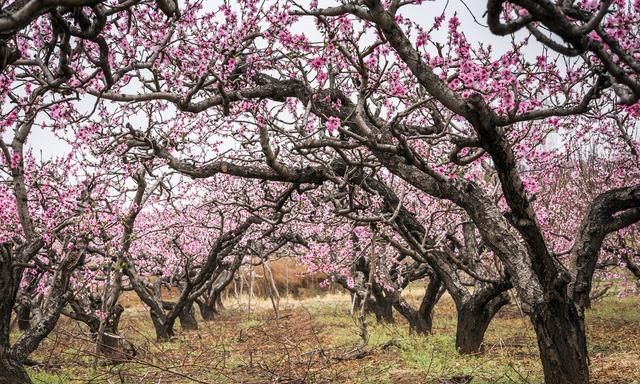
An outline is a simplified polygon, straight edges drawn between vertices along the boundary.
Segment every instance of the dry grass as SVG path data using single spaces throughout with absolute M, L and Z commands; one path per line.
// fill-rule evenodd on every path
M 111 366 L 100 358 L 94 368 L 94 347 L 83 328 L 69 319 L 63 319 L 33 358 L 54 368 L 30 370 L 35 383 L 266 383 L 453 383 L 472 376 L 472 383 L 541 383 L 541 373 L 534 334 L 527 320 L 521 317 L 516 307 L 505 308 L 492 323 L 486 335 L 484 354 L 479 356 L 459 356 L 454 349 L 455 313 L 452 301 L 446 295 L 436 308 L 433 335 L 426 337 L 410 335 L 404 322 L 398 316 L 396 325 L 376 324 L 371 318 L 371 338 L 365 354 L 355 359 L 343 359 L 354 355 L 353 350 L 359 341 L 356 321 L 347 314 L 350 303 L 347 295 L 333 294 L 301 300 L 282 300 L 281 319 L 275 320 L 269 300 L 253 299 L 252 314 L 246 312 L 247 299 L 226 301 L 227 310 L 213 322 L 200 322 L 198 331 L 181 332 L 177 326 L 177 337 L 169 343 L 156 343 L 147 313 L 133 295 L 129 294 L 122 299 L 126 309 L 122 319 L 121 334 L 135 345 L 138 353 L 134 361 Z M 640 301 L 637 297 L 620 300 L 610 297 L 596 304 L 588 317 L 592 377 L 594 383 L 631 383 L 640 376 Z M 407 295 L 410 300 L 417 300 L 423 291 L 411 288 Z

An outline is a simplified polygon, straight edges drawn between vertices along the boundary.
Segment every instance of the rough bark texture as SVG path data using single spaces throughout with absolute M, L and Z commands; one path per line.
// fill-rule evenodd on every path
M 633 255 L 628 255 L 630 254 L 623 253 L 623 258 L 628 269 L 637 279 L 640 279 L 640 267 L 635 261 L 633 257 Z M 640 254 L 640 251 L 636 252 Z
M 394 300 L 381 295 L 377 298 L 373 293 L 368 300 L 365 309 L 366 313 L 372 314 L 376 317 L 376 321 L 380 323 L 393 323 L 394 321 L 393 316 Z M 353 305 L 356 309 L 362 307 L 362 292 L 355 291 L 351 294 L 356 296 L 355 297 Z
M 18 285 L 17 283 L 20 276 L 15 274 L 16 270 L 12 267 L 11 256 L 11 251 L 8 246 L 0 245 L 0 348 L 9 349 L 9 339 L 11 319 L 12 312 L 15 302 Z
M 429 283 L 418 310 L 416 310 L 402 297 L 398 296 L 394 302 L 394 307 L 409 323 L 410 331 L 422 335 L 431 333 L 433 320 L 433 309 L 444 292 L 441 280 L 436 277 L 431 277 Z
M 0 350 L 0 384 L 30 384 L 31 382 L 25 370 L 23 365 L 19 362 L 11 358 L 9 354 L 5 351 Z
M 0 244 L 0 384 L 14 384 L 31 383 L 22 363 L 13 357 L 10 351 L 10 326 L 12 314 L 12 310 L 15 303 L 21 272 L 21 268 L 13 268 L 12 259 L 12 250 L 10 246 L 6 244 Z
M 119 303 L 113 306 L 110 313 L 103 324 L 98 316 L 92 311 L 87 309 L 84 305 L 96 307 L 100 304 L 96 302 L 86 301 L 82 303 L 76 300 L 71 300 L 69 303 L 73 311 L 64 314 L 75 320 L 86 324 L 89 328 L 90 333 L 92 337 L 98 344 L 96 351 L 108 358 L 113 362 L 120 362 L 129 360 L 136 355 L 135 349 L 131 343 L 127 342 L 125 338 L 119 335 L 118 329 L 120 317 L 124 311 L 124 307 Z
M 415 325 L 414 328 L 417 333 L 430 333 L 432 329 L 433 319 L 433 309 L 445 291 L 441 280 L 435 276 L 433 276 L 428 285 L 424 296 L 421 302 L 418 312 L 420 320 L 420 323 Z
M 121 336 L 119 336 L 118 331 L 119 321 L 121 316 L 124 311 L 124 307 L 117 303 L 114 307 L 105 327 L 100 345 L 99 346 L 98 351 L 115 362 L 126 361 L 134 357 L 136 353 L 132 344 L 128 342 Z
M 393 299 L 389 297 L 385 296 L 383 292 L 379 291 L 374 286 L 372 294 L 374 300 L 370 300 L 367 306 L 367 310 L 374 314 L 378 323 L 394 323 L 393 312 Z
M 505 293 L 503 293 L 486 303 L 472 299 L 463 304 L 457 311 L 456 348 L 461 354 L 472 354 L 482 352 L 482 344 L 487 327 L 500 308 L 509 302 L 509 296 Z
M 15 309 L 17 321 L 18 329 L 21 331 L 27 331 L 30 327 L 31 313 L 31 309 L 28 305 L 24 304 L 20 304 Z
M 182 330 L 198 330 L 198 325 L 195 316 L 195 311 L 192 304 L 188 306 L 185 306 L 181 311 L 179 315 L 180 324 Z
M 212 306 L 208 305 L 207 301 L 199 301 L 198 304 L 200 311 L 200 313 L 204 321 L 212 321 L 215 319 L 215 315 L 218 313 L 215 307 L 210 307 Z
M 157 341 L 169 341 L 174 335 L 173 324 L 167 324 L 164 320 L 165 316 L 163 314 L 159 316 L 151 309 L 150 316 L 155 329 L 156 337 Z
M 196 301 L 200 311 L 200 313 L 204 321 L 210 321 L 214 320 L 216 315 L 219 314 L 219 309 L 223 309 L 221 298 L 221 290 L 218 292 L 214 292 L 213 294 L 205 295 L 198 299 Z
M 531 317 L 537 337 L 544 374 L 545 384 L 585 384 L 589 382 L 588 358 L 585 332 L 581 324 L 580 317 L 577 309 L 573 303 L 565 303 L 553 301 L 544 303 L 537 307 Z

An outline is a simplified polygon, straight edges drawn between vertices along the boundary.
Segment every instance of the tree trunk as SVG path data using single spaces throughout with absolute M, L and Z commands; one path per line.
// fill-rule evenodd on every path
M 222 299 L 221 293 L 219 293 L 216 295 L 215 304 L 215 309 L 214 309 L 216 313 L 219 313 L 220 310 L 224 310 L 225 308 Z M 228 291 L 227 292 L 228 294 Z
M 180 324 L 182 330 L 198 330 L 198 325 L 195 316 L 195 311 L 192 304 L 185 306 L 182 310 L 179 315 Z
M 531 319 L 537 336 L 541 361 L 543 366 L 545 384 L 585 384 L 589 382 L 589 375 L 586 336 L 578 311 L 571 302 L 565 303 L 553 301 L 542 304 L 534 309 Z
M 435 306 L 444 293 L 443 285 L 441 280 L 434 276 L 430 280 L 418 311 L 418 321 L 413 327 L 414 331 L 420 334 L 424 334 L 431 333 L 433 321 L 433 310 Z
M 372 294 L 373 298 L 368 300 L 370 301 L 367 304 L 367 310 L 371 312 L 375 315 L 377 322 L 382 323 L 394 323 L 393 312 L 393 298 L 383 294 L 382 289 L 378 289 L 378 287 L 374 287 L 372 290 Z
M 130 361 L 135 355 L 135 350 L 126 347 L 127 345 L 131 346 L 124 338 L 114 333 L 104 332 L 102 336 L 102 339 L 98 348 L 98 352 L 108 358 L 112 362 L 116 363 Z
M 114 362 L 123 362 L 129 360 L 135 356 L 135 350 L 132 345 L 126 341 L 123 337 L 118 334 L 119 321 L 121 316 L 124 311 L 124 307 L 120 304 L 116 304 L 113 309 L 104 327 L 102 334 L 101 336 L 99 332 L 96 332 L 96 336 L 101 338 L 97 351 L 107 357 Z
M 410 330 L 420 335 L 426 335 L 432 333 L 432 317 L 428 316 L 427 318 L 421 316 L 417 316 L 419 317 L 414 318 L 412 322 L 410 322 Z
M 374 314 L 378 323 L 394 323 L 393 312 L 393 308 L 395 299 L 372 293 L 371 296 L 367 301 L 365 308 L 366 313 Z M 352 303 L 351 314 L 355 313 L 355 308 L 362 308 L 362 299 L 361 294 L 357 292 L 352 292 Z
M 32 383 L 23 365 L 19 362 L 12 359 L 8 353 L 4 351 L 0 350 L 0 384 L 30 384 Z
M 204 321 L 214 321 L 215 316 L 219 314 L 219 310 L 222 309 L 221 292 L 216 293 L 214 292 L 207 296 L 203 296 L 199 299 L 196 302 L 199 308 L 202 317 Z M 211 294 L 216 296 L 211 296 Z
M 200 311 L 202 317 L 204 321 L 213 321 L 217 312 L 214 306 L 209 305 L 209 300 L 203 300 L 198 302 L 198 304 Z
M 165 325 L 164 314 L 161 319 L 161 317 L 157 315 L 154 311 L 150 311 L 150 316 L 155 329 L 156 337 L 158 341 L 168 341 L 174 336 L 173 327 L 166 324 Z
M 374 313 L 376 317 L 377 322 L 382 323 L 390 323 L 388 324 L 394 323 L 393 312 L 393 303 L 389 300 L 385 300 L 381 302 L 377 301 L 372 305 L 371 309 Z
M 17 320 L 18 329 L 21 331 L 27 331 L 30 327 L 31 313 L 31 309 L 28 305 L 24 304 L 20 304 L 15 309 Z
M 15 304 L 19 283 L 22 277 L 22 268 L 15 268 L 12 259 L 13 256 L 11 247 L 7 244 L 0 244 L 0 384 L 17 384 L 32 383 L 22 363 L 9 354 L 12 311 Z
M 251 309 L 252 301 L 254 294 L 254 277 L 253 264 L 250 264 L 249 274 L 248 289 L 248 296 L 249 294 L 248 301 L 248 308 L 247 312 L 251 315 Z
M 409 322 L 410 332 L 415 332 L 424 335 L 432 332 L 433 309 L 444 292 L 441 280 L 435 277 L 430 279 L 429 283 L 418 310 L 414 309 L 407 301 L 398 294 L 394 301 L 394 308 Z
M 267 264 L 266 260 L 262 264 L 264 275 L 267 282 L 267 288 L 268 294 L 274 310 L 275 318 L 279 320 L 279 309 L 280 297 L 277 286 L 276 286 L 271 269 Z
M 178 314 L 174 313 L 175 308 L 178 303 L 166 301 L 162 301 L 162 309 L 170 311 L 169 314 L 163 314 L 162 318 L 156 316 L 154 321 L 152 311 L 152 319 L 157 332 L 157 336 L 159 335 L 158 331 L 165 337 L 169 337 L 173 336 L 173 325 L 176 317 L 180 320 L 181 328 L 184 330 L 197 330 L 198 328 L 197 322 L 195 318 L 195 311 L 193 307 L 193 302 L 185 302 Z M 168 332 L 166 335 L 163 333 Z M 165 331 L 166 328 L 169 331 Z
M 406 318 L 409 324 L 410 332 L 415 332 L 418 334 L 427 334 L 431 332 L 432 325 L 431 318 L 430 314 L 426 317 L 421 316 L 420 311 L 415 310 L 406 300 L 398 295 L 398 297 L 394 303 L 394 308 L 405 318 Z
M 433 321 L 433 310 L 445 291 L 442 281 L 434 275 L 430 280 L 420 306 L 419 311 L 420 318 L 424 320 L 424 333 L 431 333 Z M 420 333 L 420 329 L 416 326 L 416 332 Z
M 478 298 L 473 298 L 465 302 L 457 311 L 456 349 L 462 354 L 474 354 L 482 352 L 482 344 L 484 336 L 490 322 L 501 307 L 508 303 L 509 299 L 507 293 L 503 293 L 486 303 L 476 300 Z

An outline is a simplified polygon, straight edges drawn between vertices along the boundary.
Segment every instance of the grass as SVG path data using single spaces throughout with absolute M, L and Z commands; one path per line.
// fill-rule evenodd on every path
M 33 382 L 37 384 L 59 384 L 68 382 L 71 378 L 67 375 L 63 373 L 50 372 L 38 371 L 30 372 L 30 376 Z
M 434 319 L 434 333 L 426 337 L 409 334 L 407 324 L 398 316 L 395 324 L 378 324 L 373 317 L 368 317 L 370 339 L 364 355 L 356 356 L 353 351 L 360 343 L 357 320 L 347 314 L 351 303 L 346 295 L 334 294 L 305 300 L 283 300 L 280 319 L 276 320 L 268 300 L 254 300 L 251 314 L 246 314 L 235 300 L 214 322 L 199 321 L 199 330 L 184 332 L 177 327 L 177 335 L 171 342 L 159 343 L 154 340 L 152 326 L 146 312 L 133 296 L 125 297 L 124 304 L 127 309 L 122 317 L 121 334 L 136 346 L 137 354 L 134 360 L 123 364 L 111 365 L 100 357 L 94 367 L 94 348 L 83 327 L 65 317 L 34 355 L 34 360 L 60 368 L 52 369 L 29 369 L 34 383 L 267 383 L 273 382 L 308 383 L 456 383 L 472 377 L 472 383 L 541 383 L 542 375 L 534 332 L 529 324 L 514 306 L 505 307 L 492 322 L 486 334 L 483 355 L 461 356 L 455 350 L 455 310 L 451 299 L 446 295 L 436 307 Z M 592 377 L 594 383 L 628 383 L 640 377 L 640 300 L 637 296 L 621 299 L 610 296 L 594 304 L 587 317 Z M 416 302 L 423 290 L 416 286 L 407 292 L 408 300 Z

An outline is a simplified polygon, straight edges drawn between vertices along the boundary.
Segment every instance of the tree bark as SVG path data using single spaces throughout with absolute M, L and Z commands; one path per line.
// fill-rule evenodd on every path
M 631 255 L 625 252 L 622 252 L 623 258 L 628 269 L 637 279 L 640 279 L 640 266 L 636 263 L 634 259 L 634 255 Z
M 184 307 L 181 311 L 179 315 L 180 324 L 182 330 L 198 330 L 198 325 L 195 316 L 195 311 L 192 304 Z
M 383 296 L 379 297 L 372 294 L 376 298 L 368 298 L 365 310 L 366 313 L 372 314 L 376 317 L 376 321 L 380 323 L 394 323 L 393 314 L 394 300 Z M 357 292 L 353 293 L 354 297 L 352 302 L 353 308 L 360 308 L 362 305 L 362 296 Z
M 209 300 L 205 299 L 206 300 L 199 301 L 197 302 L 200 310 L 200 313 L 204 321 L 213 321 L 217 312 L 215 306 L 210 305 Z
M 26 331 L 30 328 L 31 312 L 31 308 L 26 304 L 20 304 L 15 309 L 17 321 L 18 329 L 21 331 Z
M 220 310 L 224 310 L 225 308 L 222 300 L 221 293 L 220 291 L 219 293 L 214 296 L 216 296 L 215 301 L 215 312 L 218 313 L 219 313 Z M 223 286 L 225 287 L 229 284 L 228 283 Z
M 372 296 L 374 300 L 370 299 L 367 305 L 367 310 L 374 314 L 378 323 L 388 323 L 390 324 L 394 323 L 393 312 L 393 298 L 386 296 L 381 292 L 378 292 L 376 288 L 373 288 Z
M 434 275 L 430 280 L 426 290 L 425 295 L 422 300 L 418 311 L 420 323 L 416 324 L 414 328 L 417 333 L 431 333 L 433 321 L 433 309 L 441 297 L 444 292 L 442 281 Z
M 153 311 L 150 311 L 150 315 L 155 331 L 157 340 L 161 342 L 165 341 L 169 341 L 174 335 L 172 324 L 170 325 L 165 323 L 164 315 L 160 316 Z
M 474 354 L 482 352 L 482 345 L 485 333 L 491 321 L 500 308 L 509 302 L 508 294 L 502 293 L 486 303 L 479 301 L 474 298 L 466 302 L 461 306 L 457 310 L 456 349 L 462 354 Z
M 22 268 L 14 268 L 12 249 L 8 244 L 0 244 L 0 384 L 18 384 L 31 383 L 22 363 L 13 356 L 10 352 L 10 327 L 13 307 L 15 303 L 20 280 L 22 276 Z
M 204 321 L 213 321 L 216 315 L 217 315 L 221 312 L 219 311 L 224 309 L 222 302 L 221 296 L 224 289 L 233 279 L 229 279 L 229 281 L 224 284 L 222 289 L 212 290 L 206 295 L 201 296 L 196 302 L 199 308 L 202 317 Z
M 30 384 L 32 383 L 23 365 L 19 362 L 12 358 L 7 351 L 0 350 L 0 384 Z
M 443 293 L 442 281 L 436 277 L 432 277 L 430 280 L 418 310 L 416 310 L 404 299 L 399 294 L 394 302 L 394 308 L 409 322 L 410 332 L 414 332 L 421 335 L 430 334 L 432 330 L 433 318 L 433 309 Z
M 413 309 L 408 302 L 403 297 L 398 297 L 394 303 L 394 307 L 409 323 L 410 332 L 414 332 L 422 335 L 431 333 L 432 327 L 432 318 L 430 312 L 426 317 L 422 315 L 421 311 Z
M 124 311 L 124 307 L 117 303 L 113 308 L 111 313 L 108 318 L 101 336 L 98 331 L 96 333 L 96 337 L 101 337 L 98 348 L 98 352 L 103 354 L 115 362 L 120 362 L 129 360 L 135 356 L 135 350 L 131 344 L 118 334 L 119 321 L 121 316 Z
M 573 303 L 567 302 L 551 301 L 539 305 L 533 312 L 531 318 L 537 337 L 540 355 L 543 367 L 545 384 L 585 384 L 589 382 L 589 375 L 586 336 L 578 311 Z

